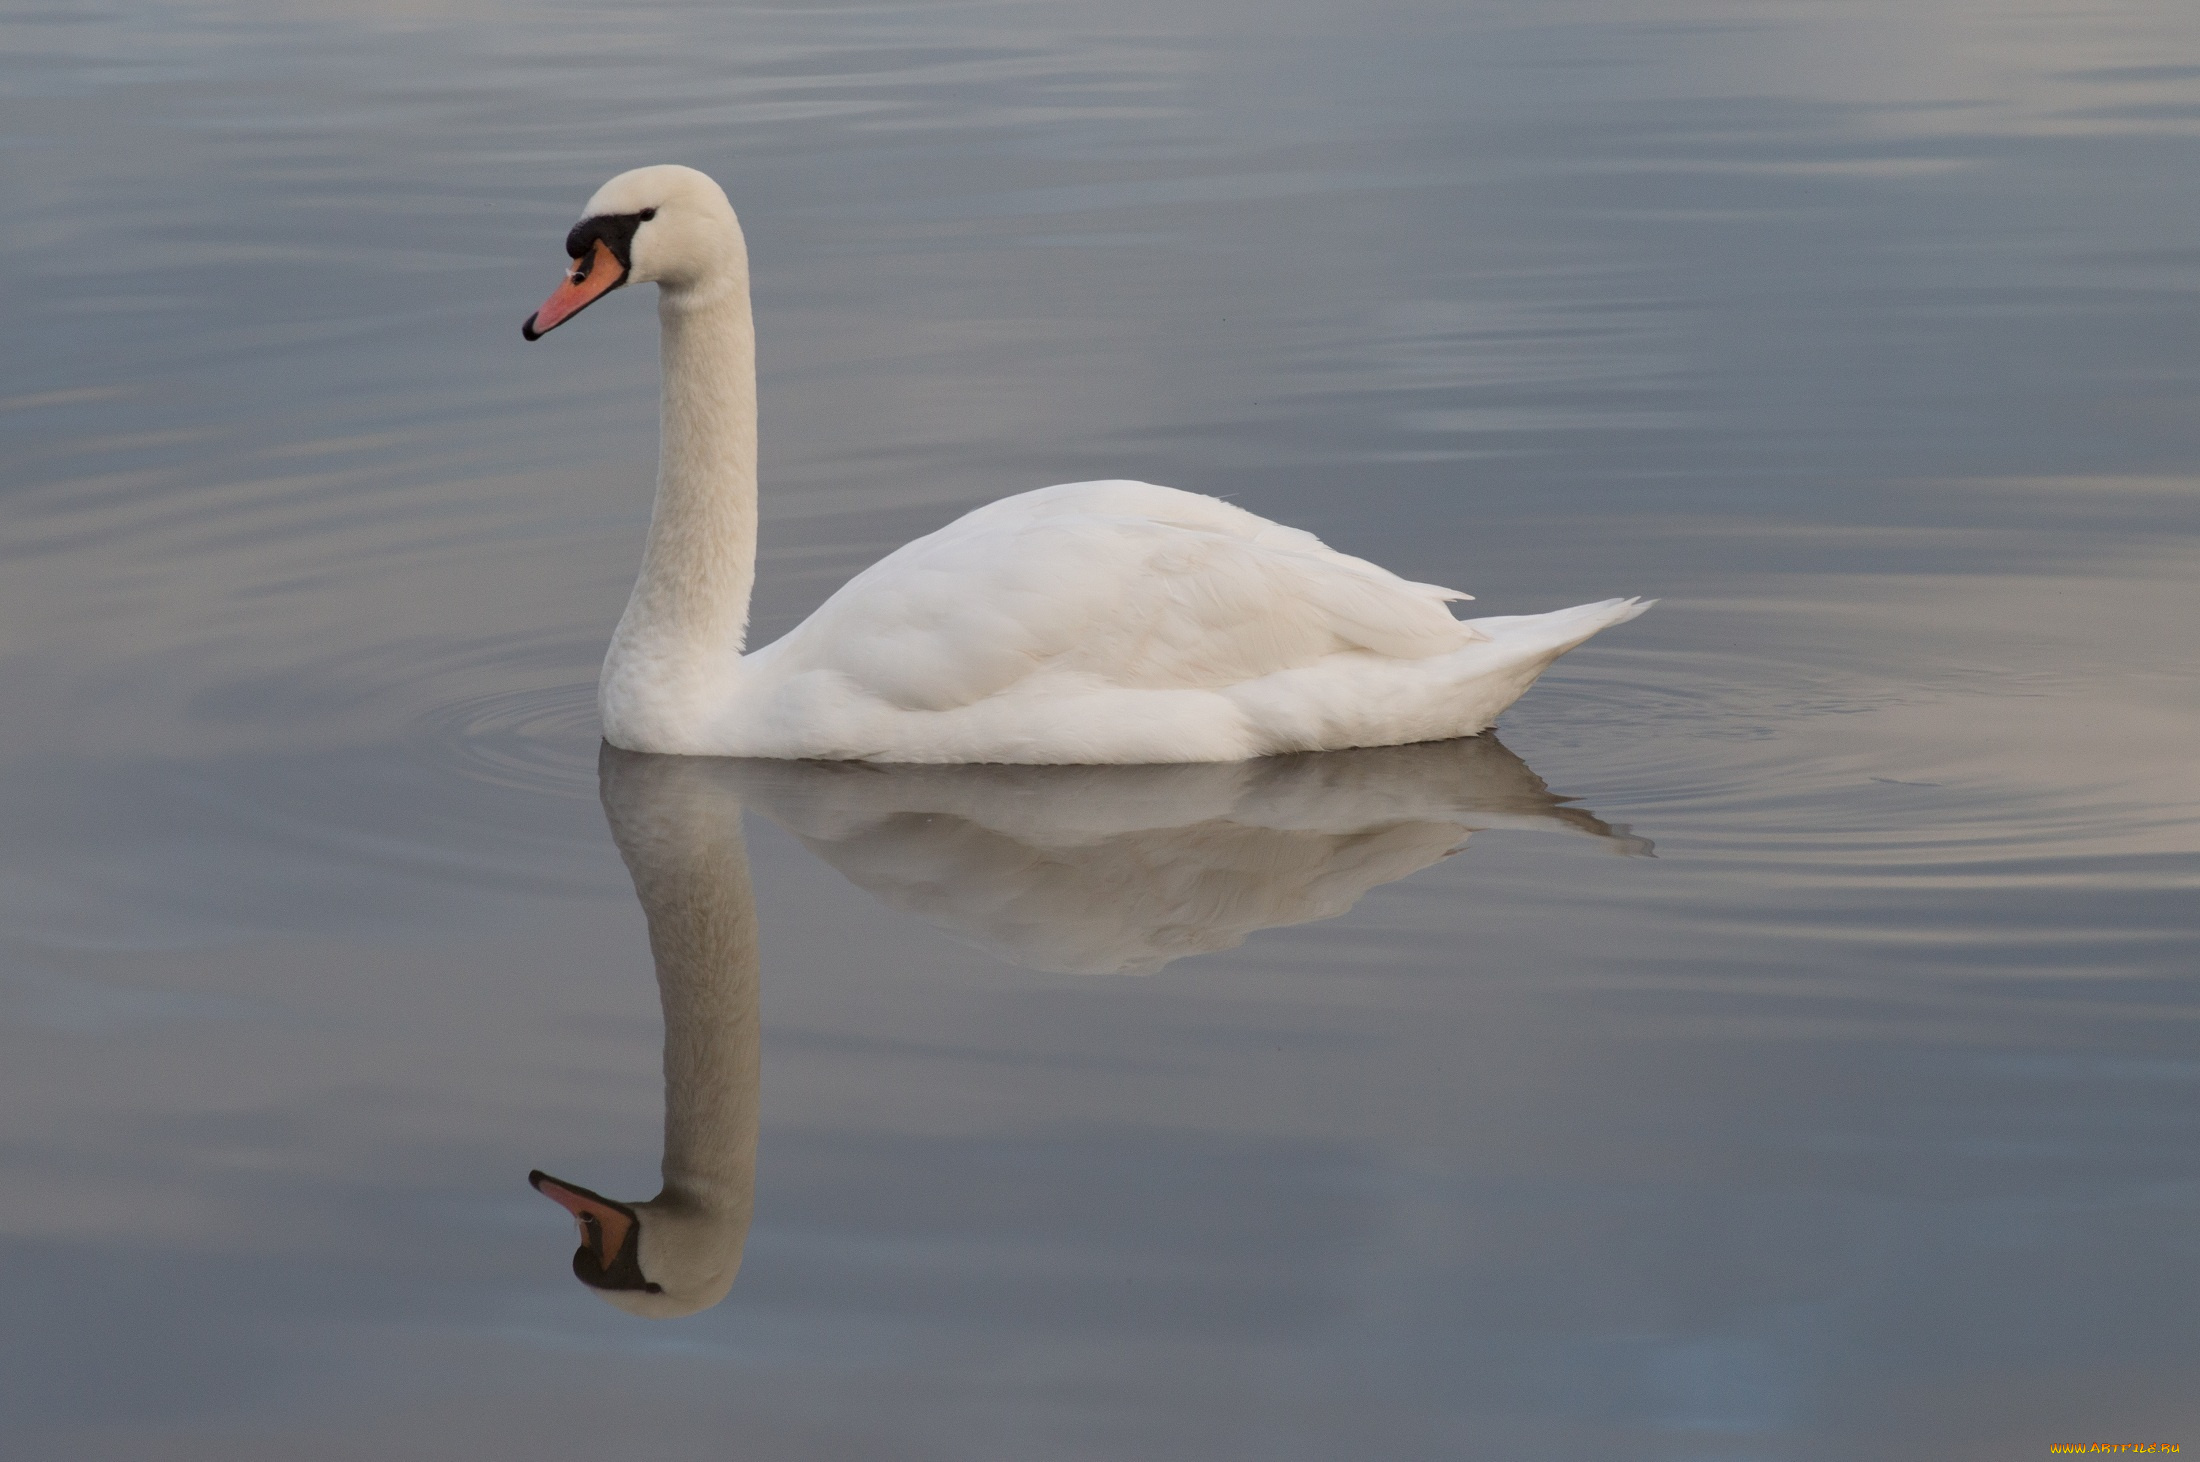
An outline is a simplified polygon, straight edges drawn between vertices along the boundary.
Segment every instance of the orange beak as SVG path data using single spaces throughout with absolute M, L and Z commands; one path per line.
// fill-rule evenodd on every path
M 523 326 L 523 337 L 530 341 L 536 340 L 624 282 L 628 272 L 600 237 L 588 258 L 574 262 L 567 277 L 542 306 Z
M 529 1175 L 530 1185 L 572 1213 L 579 1227 L 581 1243 L 593 1253 L 600 1269 L 608 1269 L 622 1249 L 636 1219 L 624 1206 L 536 1171 Z

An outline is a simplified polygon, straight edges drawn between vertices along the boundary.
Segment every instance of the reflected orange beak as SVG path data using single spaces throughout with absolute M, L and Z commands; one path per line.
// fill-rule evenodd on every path
M 624 282 L 628 271 L 617 259 L 606 242 L 599 238 L 588 257 L 573 264 L 567 277 L 542 306 L 523 326 L 523 337 L 530 341 L 536 340 Z
M 536 1171 L 529 1174 L 530 1185 L 572 1213 L 578 1225 L 582 1245 L 592 1252 L 600 1269 L 608 1269 L 623 1247 L 635 1220 L 624 1206 Z

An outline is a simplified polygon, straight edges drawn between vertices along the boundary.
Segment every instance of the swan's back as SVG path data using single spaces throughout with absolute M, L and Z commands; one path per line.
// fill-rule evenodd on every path
M 974 703 L 1042 673 L 1125 690 L 1217 690 L 1354 651 L 1410 660 L 1446 653 L 1483 637 L 1445 607 L 1462 593 L 1409 581 L 1218 499 L 1144 483 L 1114 481 L 1058 485 L 991 503 L 906 546 L 855 578 L 772 653 L 781 672 L 833 671 L 899 709 L 941 711 Z

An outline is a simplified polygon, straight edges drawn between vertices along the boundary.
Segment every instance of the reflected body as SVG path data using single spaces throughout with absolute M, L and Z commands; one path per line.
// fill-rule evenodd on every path
M 1569 805 L 1492 735 L 1410 746 L 1309 754 L 1216 765 L 1121 767 L 876 767 L 823 763 L 730 762 L 726 771 L 745 801 L 792 831 L 855 884 L 1012 964 L 1061 972 L 1151 972 L 1180 957 L 1235 947 L 1254 931 L 1340 916 L 1371 888 L 1404 877 L 1462 849 L 1472 831 L 1494 828 L 1570 831 L 1606 840 L 1616 852 L 1648 853 L 1651 844 Z

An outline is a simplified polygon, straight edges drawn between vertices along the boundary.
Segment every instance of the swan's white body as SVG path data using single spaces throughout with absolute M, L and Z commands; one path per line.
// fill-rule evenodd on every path
M 722 755 L 912 762 L 1130 763 L 1227 762 L 1282 752 L 1439 740 L 1485 729 L 1557 655 L 1640 607 L 1619 601 L 1530 618 L 1461 623 L 1444 607 L 1457 593 L 1414 583 L 1213 498 L 1137 482 L 1090 482 L 1046 488 L 994 502 L 904 547 L 856 577 L 787 636 L 736 662 L 721 691 L 723 712 L 694 745 Z
M 659 282 L 664 394 L 659 487 L 644 566 L 603 668 L 598 698 L 607 740 L 630 750 L 707 755 L 903 762 L 1140 763 L 1232 761 L 1288 752 L 1399 744 L 1469 735 L 1487 728 L 1558 655 L 1647 606 L 1617 599 L 1541 615 L 1458 621 L 1446 606 L 1466 594 L 1413 582 L 1217 499 L 1132 481 L 1055 486 L 994 502 L 899 550 L 850 581 L 792 633 L 752 654 L 742 654 L 756 554 L 755 376 L 745 243 L 721 189 L 693 169 L 654 166 L 615 177 L 591 200 L 583 220 L 633 219 L 627 280 Z

